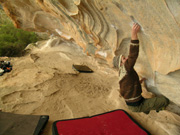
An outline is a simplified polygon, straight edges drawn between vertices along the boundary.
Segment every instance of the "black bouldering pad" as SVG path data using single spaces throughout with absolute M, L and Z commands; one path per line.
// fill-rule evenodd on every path
M 49 117 L 48 115 L 32 115 L 16 114 L 4 112 L 0 112 L 0 135 L 40 135 L 41 133 L 48 121 Z
M 81 73 L 93 73 L 93 70 L 88 67 L 89 66 L 83 65 L 72 65 L 72 68 Z

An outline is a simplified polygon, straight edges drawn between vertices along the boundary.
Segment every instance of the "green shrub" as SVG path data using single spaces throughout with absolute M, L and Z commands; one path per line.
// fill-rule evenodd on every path
M 25 30 L 15 28 L 11 21 L 5 14 L 3 10 L 0 10 L 0 56 L 9 56 L 7 57 L 16 56 L 20 56 L 22 55 L 25 48 L 28 44 L 37 42 L 39 38 L 38 37 L 34 32 L 24 31 Z

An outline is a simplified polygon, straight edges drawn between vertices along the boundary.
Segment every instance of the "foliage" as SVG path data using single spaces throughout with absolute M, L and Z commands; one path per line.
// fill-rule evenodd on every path
M 6 15 L 3 10 L 0 10 L 0 56 L 21 56 L 23 53 L 24 48 L 29 44 L 32 43 L 36 42 L 38 40 L 38 36 L 33 32 L 25 31 L 24 30 L 15 28 L 10 19 Z

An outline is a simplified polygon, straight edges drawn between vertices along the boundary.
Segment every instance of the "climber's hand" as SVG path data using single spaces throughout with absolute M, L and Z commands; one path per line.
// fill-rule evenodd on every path
M 138 38 L 137 33 L 138 33 L 140 29 L 140 25 L 138 23 L 134 23 L 132 28 L 131 39 L 134 40 L 138 40 Z

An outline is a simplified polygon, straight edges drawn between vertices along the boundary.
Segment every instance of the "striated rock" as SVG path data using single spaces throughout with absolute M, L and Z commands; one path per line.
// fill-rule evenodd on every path
M 2 77 L 1 80 L 0 93 L 2 101 L 0 103 L 4 110 L 19 113 L 45 113 L 50 114 L 53 120 L 57 119 L 56 114 L 60 112 L 61 118 L 66 118 L 79 117 L 98 113 L 117 108 L 123 108 L 123 103 L 119 99 L 117 90 L 118 88 L 117 72 L 112 69 L 113 65 L 113 59 L 122 53 L 128 55 L 129 44 L 131 33 L 130 33 L 133 22 L 138 22 L 141 26 L 141 32 L 139 33 L 140 45 L 140 53 L 135 68 L 138 72 L 140 76 L 148 78 L 147 82 L 148 90 L 157 94 L 163 94 L 176 104 L 174 108 L 179 113 L 179 98 L 180 62 L 179 56 L 180 52 L 180 0 L 175 0 L 171 1 L 167 0 L 144 0 L 146 1 L 138 0 L 129 1 L 115 0 L 18 0 L 0 0 L 0 2 L 8 16 L 12 19 L 15 26 L 24 30 L 49 33 L 53 37 L 49 40 L 40 42 L 36 47 L 29 47 L 32 51 L 30 54 L 22 58 L 13 60 L 15 67 L 12 73 Z M 159 114 L 152 112 L 149 117 L 142 114 L 133 114 L 142 125 L 147 121 L 149 121 L 145 128 L 149 129 L 152 134 L 178 134 L 179 126 L 179 116 L 167 112 L 163 112 Z M 87 64 L 98 73 L 94 75 L 82 75 L 78 76 L 70 67 L 74 62 Z M 51 106 L 55 109 L 52 112 L 47 106 Z M 161 129 L 157 131 L 157 126 L 160 122 Z M 141 116 L 145 118 L 141 123 Z M 82 107 L 78 106 L 74 105 L 79 103 Z M 107 81 L 101 79 L 107 77 Z M 99 107 L 98 111 L 92 112 Z M 70 87 L 69 82 L 73 82 Z M 97 98 L 103 95 L 103 98 Z M 105 96 L 105 101 L 102 101 Z M 56 109 L 57 105 L 60 108 Z
M 164 74 L 180 69 L 180 59 L 178 59 L 179 49 L 178 44 L 180 40 L 179 36 L 180 34 L 180 14 L 179 1 L 175 0 L 172 2 L 164 0 L 154 1 L 129 1 L 107 0 L 103 1 L 97 0 L 59 0 L 15 0 L 13 1 L 7 0 L 1 2 L 6 12 L 11 18 L 17 28 L 21 28 L 25 30 L 46 32 L 57 35 L 69 40 L 75 40 L 77 44 L 81 46 L 89 55 L 94 55 L 98 57 L 101 57 L 106 60 L 109 65 L 112 65 L 112 60 L 115 55 L 114 53 L 118 48 L 121 49 L 123 45 L 123 41 L 130 37 L 130 29 L 133 22 L 137 22 L 141 25 L 142 29 L 140 36 L 142 51 L 144 55 L 140 54 L 140 60 L 147 64 L 145 65 L 149 72 L 153 73 L 155 71 Z M 168 65 L 168 69 L 163 67 Z

